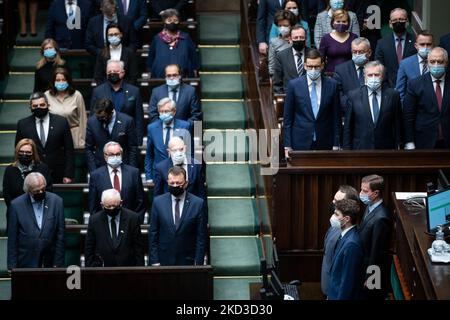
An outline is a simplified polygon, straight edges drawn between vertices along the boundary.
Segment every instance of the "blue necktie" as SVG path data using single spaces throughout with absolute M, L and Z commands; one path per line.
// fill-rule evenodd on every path
M 315 118 L 317 118 L 318 110 L 318 100 L 316 88 L 316 83 L 314 80 L 312 83 L 311 98 L 310 96 L 311 102 L 313 113 Z
M 372 105 L 373 111 L 374 123 L 378 123 L 377 122 L 379 115 L 380 110 L 377 98 L 377 93 L 378 92 L 374 91 L 372 93 Z

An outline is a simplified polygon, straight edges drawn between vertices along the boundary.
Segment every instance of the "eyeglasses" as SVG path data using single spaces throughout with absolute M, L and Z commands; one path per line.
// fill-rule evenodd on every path
M 44 108 L 48 105 L 46 103 L 43 103 L 39 104 L 32 104 L 31 106 L 32 108 L 36 108 L 41 107 L 39 108 Z
M 21 155 L 31 155 L 34 154 L 30 151 L 19 151 L 18 154 Z
M 391 23 L 394 23 L 401 22 L 401 23 L 409 21 L 406 19 L 394 19 L 396 20 L 391 20 Z
M 109 33 L 108 36 L 110 37 L 115 36 L 119 36 L 122 34 L 118 33 Z

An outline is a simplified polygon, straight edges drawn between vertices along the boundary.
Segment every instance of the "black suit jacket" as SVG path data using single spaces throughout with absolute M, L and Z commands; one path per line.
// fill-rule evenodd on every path
M 351 60 L 338 65 L 335 69 L 333 78 L 337 81 L 340 95 L 341 109 L 345 113 L 347 105 L 347 95 L 349 91 L 354 90 L 360 87 L 365 84 L 360 82 L 356 68 L 354 62 Z
M 391 86 L 395 87 L 399 65 L 397 58 L 396 51 L 396 43 L 393 33 L 389 33 L 378 41 L 375 53 L 375 60 L 379 60 L 386 68 L 386 73 L 385 78 L 387 78 Z M 405 46 L 403 49 L 403 59 L 418 53 L 414 46 L 415 42 L 415 36 L 409 33 L 406 33 Z
M 393 89 L 384 87 L 381 92 L 381 100 L 380 111 L 378 121 L 374 124 L 371 113 L 367 86 L 362 87 L 348 92 L 348 105 L 345 118 L 344 126 L 343 143 L 344 149 L 351 150 L 390 149 L 397 149 L 401 141 L 401 126 L 402 122 L 401 111 L 401 105 L 398 92 Z
M 450 51 L 450 32 L 449 34 L 445 35 L 440 38 L 440 42 L 439 46 L 443 48 L 449 53 Z
M 273 79 L 273 89 L 274 93 L 282 94 L 287 91 L 288 82 L 293 79 L 301 76 L 306 73 L 305 68 L 301 74 L 298 74 L 297 68 L 294 57 L 292 47 L 289 47 L 279 52 L 275 55 L 275 59 Z M 305 55 L 309 49 L 305 48 Z
M 137 61 L 137 57 L 132 49 L 122 46 L 122 48 L 120 60 L 123 61 L 125 70 L 125 76 L 124 80 L 129 83 L 136 84 L 138 77 Z M 104 83 L 106 80 L 106 70 L 107 62 L 110 58 L 110 55 L 104 57 L 103 51 L 98 55 L 97 55 L 95 68 L 95 72 L 94 77 L 97 85 Z
M 151 0 L 150 3 L 151 18 L 154 19 L 160 20 L 161 17 L 160 17 L 159 13 L 163 10 L 171 8 L 176 9 L 182 16 L 183 18 L 183 12 L 188 2 L 188 0 Z
M 17 130 L 15 140 L 16 145 L 21 139 L 28 138 L 33 140 L 36 145 L 40 159 L 49 167 L 53 184 L 54 183 L 61 183 L 63 178 L 63 177 L 72 178 L 74 177 L 74 149 L 72 137 L 69 125 L 67 121 L 64 117 L 49 113 L 50 119 L 48 134 L 45 146 L 42 145 L 36 130 L 36 118 L 32 115 L 17 122 Z
M 129 209 L 121 208 L 118 236 L 116 243 L 113 243 L 109 227 L 108 217 L 103 210 L 90 216 L 85 246 L 86 267 L 101 267 L 103 263 L 105 267 L 132 266 L 144 266 L 143 243 L 140 226 L 139 215 Z

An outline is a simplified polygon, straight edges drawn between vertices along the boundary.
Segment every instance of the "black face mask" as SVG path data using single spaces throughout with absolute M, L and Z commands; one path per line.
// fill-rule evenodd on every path
M 112 118 L 113 117 L 97 117 L 97 120 L 101 123 L 105 125 L 108 125 L 110 122 Z
M 184 189 L 183 186 L 179 186 L 175 187 L 176 186 L 170 186 L 169 184 L 168 189 L 168 190 L 174 197 L 178 197 L 180 196 L 184 193 Z
M 406 30 L 406 22 L 397 22 L 393 23 L 393 29 L 395 33 L 399 34 L 403 34 Z
M 116 207 L 116 208 L 109 209 L 105 208 L 103 209 L 106 214 L 111 217 L 114 217 L 118 215 L 121 209 L 120 207 Z
M 305 42 L 304 40 L 300 40 L 298 41 L 293 41 L 292 45 L 295 50 L 299 52 L 303 50 L 305 47 Z
M 34 201 L 39 202 L 43 201 L 44 200 L 46 195 L 45 190 L 44 192 L 36 194 L 33 194 L 32 196 L 34 200 Z
M 177 32 L 179 27 L 177 23 L 173 23 L 167 24 L 166 22 L 165 27 L 166 29 L 171 32 Z
M 32 109 L 32 113 L 33 113 L 35 117 L 42 119 L 43 118 L 47 115 L 49 111 L 48 108 L 34 108 L 36 109 Z
M 107 78 L 110 83 L 115 84 L 119 83 L 121 81 L 119 73 L 112 73 L 107 75 Z
M 26 154 L 19 154 L 18 157 L 19 163 L 25 166 L 29 166 L 31 164 L 32 160 L 32 155 Z

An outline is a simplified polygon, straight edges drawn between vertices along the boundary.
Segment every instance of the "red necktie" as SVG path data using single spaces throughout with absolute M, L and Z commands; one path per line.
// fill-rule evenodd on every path
M 402 40 L 401 38 L 397 38 L 397 43 L 398 41 L 396 52 L 399 65 L 402 59 L 403 53 Z
M 120 194 L 121 190 L 120 187 L 120 183 L 119 178 L 117 174 L 118 170 L 116 169 L 113 170 L 114 176 L 114 189 L 116 189 Z

